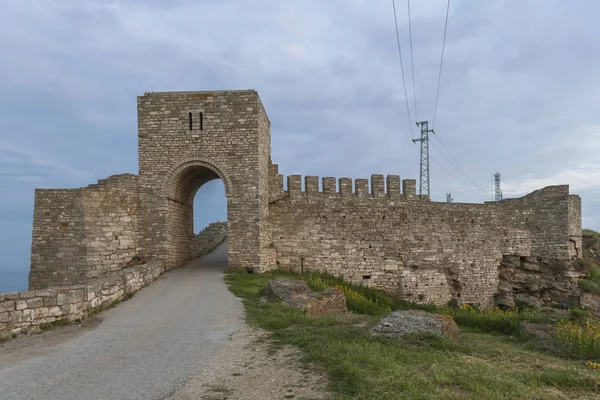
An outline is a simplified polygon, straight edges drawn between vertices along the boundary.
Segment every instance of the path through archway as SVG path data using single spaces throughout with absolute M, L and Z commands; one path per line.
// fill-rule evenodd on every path
M 194 230 L 194 199 L 199 189 L 207 183 L 221 178 L 222 176 L 214 166 L 204 163 L 191 163 L 181 167 L 172 177 L 166 191 L 167 207 L 167 264 L 169 268 L 176 268 L 188 262 L 197 256 L 193 251 L 196 234 Z M 227 193 L 227 183 L 223 182 L 224 188 Z

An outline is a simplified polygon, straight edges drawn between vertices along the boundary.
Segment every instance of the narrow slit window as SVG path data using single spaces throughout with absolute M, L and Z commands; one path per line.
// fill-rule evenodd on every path
M 189 130 L 192 130 L 193 126 L 192 119 L 192 114 L 193 113 L 189 112 Z
M 199 127 L 202 132 L 203 129 L 203 114 L 201 111 L 199 114 Z

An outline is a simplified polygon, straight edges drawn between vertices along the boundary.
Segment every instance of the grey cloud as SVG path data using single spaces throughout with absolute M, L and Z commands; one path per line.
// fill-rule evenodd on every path
M 3 201 L 0 219 L 30 213 L 33 201 L 25 202 L 35 186 L 74 187 L 86 185 L 113 173 L 137 172 L 135 97 L 145 91 L 249 88 L 258 89 L 272 121 L 272 154 L 282 173 L 328 176 L 368 177 L 372 173 L 400 174 L 403 178 L 418 178 L 418 146 L 411 142 L 397 53 L 390 1 L 213 1 L 128 2 L 33 0 L 4 2 L 0 7 L 0 44 L 5 62 L 0 65 L 0 119 L 3 129 L 0 144 L 36 155 L 0 153 L 0 187 L 19 194 Z M 600 150 L 599 107 L 600 57 L 595 50 L 600 28 L 595 20 L 600 4 L 592 0 L 566 3 L 558 0 L 499 1 L 457 0 L 452 3 L 438 114 L 435 126 L 437 135 L 474 180 L 487 190 L 491 172 L 502 171 L 506 195 L 520 195 L 541 185 L 571 183 L 572 191 L 583 194 L 584 224 L 600 229 L 600 204 L 592 200 L 600 195 L 597 154 Z M 413 2 L 414 56 L 419 119 L 432 120 L 446 1 L 437 1 Z M 456 201 L 480 202 L 490 197 L 465 180 L 433 146 L 432 157 L 471 190 L 456 182 L 435 164 L 431 165 L 433 198 L 441 202 L 451 190 Z M 397 1 L 413 133 L 417 135 L 414 117 L 405 1 Z M 225 202 L 217 186 L 201 189 L 196 202 L 198 219 L 206 222 L 212 215 L 207 209 Z M 24 253 L 29 234 L 9 239 Z M 38 159 L 48 160 L 50 167 L 34 164 Z M 23 217 L 20 227 L 31 223 Z

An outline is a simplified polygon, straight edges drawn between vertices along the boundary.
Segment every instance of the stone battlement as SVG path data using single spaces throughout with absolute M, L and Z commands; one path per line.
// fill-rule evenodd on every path
M 277 198 L 285 195 L 296 196 L 301 195 L 310 197 L 314 196 L 318 197 L 324 195 L 328 197 L 353 198 L 364 198 L 368 197 L 412 200 L 421 198 L 416 193 L 416 181 L 412 179 L 406 179 L 401 181 L 399 175 L 372 175 L 370 180 L 361 178 L 356 179 L 348 178 L 322 177 L 320 182 L 318 176 L 305 176 L 303 181 L 301 175 L 295 175 L 287 176 L 287 189 L 284 190 L 283 179 L 283 175 L 278 175 L 275 179 L 275 184 L 272 188 L 271 198 Z

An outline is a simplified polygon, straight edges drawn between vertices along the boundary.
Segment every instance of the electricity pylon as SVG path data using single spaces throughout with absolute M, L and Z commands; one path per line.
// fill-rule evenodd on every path
M 435 133 L 434 131 L 428 129 L 428 121 L 422 121 L 415 124 L 421 128 L 421 137 L 418 139 L 413 139 L 413 142 L 421 142 L 420 151 L 420 175 L 419 196 L 425 196 L 428 200 L 430 197 L 430 186 L 429 163 L 429 132 Z

